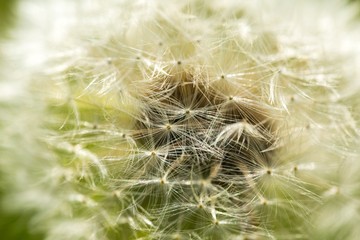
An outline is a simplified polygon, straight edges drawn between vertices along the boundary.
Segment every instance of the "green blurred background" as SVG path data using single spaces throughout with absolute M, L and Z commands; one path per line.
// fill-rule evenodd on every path
M 4 207 L 2 203 L 3 195 L 7 191 L 7 187 L 4 183 L 2 178 L 3 174 L 2 170 L 0 168 L 0 238 L 3 240 L 39 240 L 44 238 L 39 235 L 35 234 L 31 234 L 31 229 L 28 228 L 30 222 L 31 214 L 27 213 L 23 213 L 13 214 L 7 211 Z M 16 25 L 16 10 L 17 0 L 0 0 L 0 74 L 3 60 L 4 62 L 4 57 L 2 53 L 2 42 L 10 38 L 10 29 Z M 5 104 L 0 102 L 0 111 L 9 106 L 4 106 Z M 0 145 L 0 153 L 4 151 Z M 0 79 L 0 82 L 5 80 L 4 79 Z M 0 154 L 1 158 L 5 155 Z M 6 159 L 0 159 L 2 162 Z
M 0 37 L 4 37 L 4 34 L 6 34 L 6 30 L 9 29 L 10 26 L 12 26 L 16 18 L 15 17 L 15 12 L 14 10 L 16 6 L 17 0 L 0 0 Z

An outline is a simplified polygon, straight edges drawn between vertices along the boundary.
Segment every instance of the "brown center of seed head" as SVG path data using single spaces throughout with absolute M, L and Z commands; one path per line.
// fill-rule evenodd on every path
M 173 77 L 168 77 L 152 84 L 147 95 L 143 97 L 142 119 L 137 121 L 136 130 L 140 133 L 135 136 L 137 141 L 141 146 L 154 149 L 167 149 L 166 158 L 163 162 L 164 171 L 171 171 L 174 177 L 206 179 L 210 179 L 213 184 L 224 185 L 226 181 L 234 176 L 242 176 L 261 167 L 270 165 L 272 151 L 266 151 L 273 143 L 272 124 L 267 119 L 268 114 L 261 107 L 257 108 L 245 102 L 229 101 L 229 95 L 225 95 L 217 85 L 204 81 L 195 80 L 192 75 L 186 75 L 181 81 Z M 235 96 L 240 98 L 244 96 L 231 95 L 231 101 Z M 161 126 L 166 126 L 164 130 Z

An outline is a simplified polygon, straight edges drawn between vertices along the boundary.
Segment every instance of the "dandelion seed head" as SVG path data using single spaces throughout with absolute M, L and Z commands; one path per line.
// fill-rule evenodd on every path
M 55 26 L 46 44 L 36 43 L 34 56 L 29 52 L 23 62 L 25 69 L 33 68 L 29 57 L 46 70 L 30 70 L 29 82 L 42 109 L 33 114 L 24 104 L 16 117 L 21 120 L 31 116 L 39 122 L 39 134 L 29 128 L 29 134 L 22 134 L 30 125 L 22 120 L 13 123 L 6 114 L 0 117 L 0 124 L 12 126 L 0 131 L 11 137 L 5 155 L 14 158 L 14 163 L 0 161 L 0 166 L 7 170 L 18 164 L 20 168 L 13 183 L 14 193 L 9 194 L 8 202 L 16 198 L 17 206 L 36 211 L 35 218 L 40 224 L 48 239 L 270 239 L 310 238 L 311 234 L 303 230 L 319 221 L 319 239 L 323 236 L 321 232 L 333 223 L 327 209 L 334 209 L 332 199 L 348 197 L 351 207 L 342 206 L 346 213 L 357 207 L 354 188 L 344 172 L 335 177 L 340 165 L 355 161 L 359 153 L 356 149 L 358 137 L 357 105 L 352 103 L 355 90 L 349 91 L 352 75 L 343 73 L 343 59 L 354 55 L 356 34 L 344 27 L 348 18 L 345 13 L 337 14 L 338 1 L 332 1 L 323 12 L 324 3 L 295 0 L 296 10 L 284 1 L 222 1 L 181 1 L 177 2 L 149 1 L 82 1 L 78 3 L 47 3 L 55 13 L 53 22 L 39 32 Z M 25 156 L 13 151 L 17 135 L 29 149 L 28 163 L 20 164 Z M 28 142 L 36 142 L 45 154 L 39 156 Z M 21 7 L 32 6 L 29 16 L 35 16 L 38 8 L 32 3 L 24 3 Z M 350 222 L 343 214 L 337 229 Z M 12 46 L 5 54 L 16 55 L 17 49 Z M 11 97 L 0 98 L 0 103 L 9 101 Z M 57 46 L 61 46 L 59 54 L 55 54 Z M 14 35 L 23 38 L 20 30 Z M 341 36 L 349 36 L 345 43 Z M 359 170 L 359 164 L 350 165 Z M 64 16 L 61 8 L 68 9 Z M 47 46 L 55 39 L 54 46 Z M 321 209 L 314 215 L 313 209 Z

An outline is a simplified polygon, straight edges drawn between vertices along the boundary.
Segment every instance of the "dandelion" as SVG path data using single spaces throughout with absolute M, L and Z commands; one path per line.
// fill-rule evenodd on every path
M 321 2 L 295 1 L 296 8 L 285 1 L 194 1 L 84 1 L 75 3 L 50 1 L 41 7 L 35 1 L 19 2 L 20 23 L 12 31 L 13 38 L 2 43 L 5 59 L 1 64 L 5 76 L 11 76 L 21 87 L 7 98 L 0 98 L 0 130 L 5 139 L 1 141 L 1 172 L 3 209 L 14 215 L 23 212 L 27 214 L 25 227 L 42 239 L 356 239 L 356 226 L 351 220 L 359 206 L 357 197 L 358 143 L 358 87 L 355 80 L 359 75 L 356 71 L 359 61 L 358 34 L 350 24 L 357 25 L 352 8 L 340 1 Z M 10 65 L 15 58 L 23 70 L 17 77 Z M 36 17 L 42 10 L 50 15 L 46 23 Z M 32 21 L 22 27 L 28 17 Z

